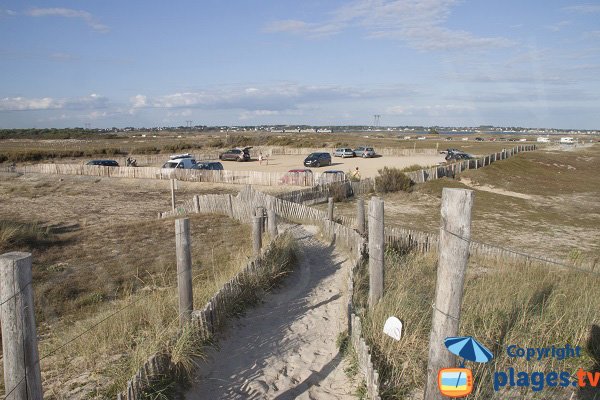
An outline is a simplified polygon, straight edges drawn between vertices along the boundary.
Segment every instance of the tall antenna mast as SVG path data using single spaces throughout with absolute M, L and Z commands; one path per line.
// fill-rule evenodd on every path
M 381 115 L 377 114 L 376 114 L 372 117 L 374 117 L 374 126 L 377 128 L 379 128 L 380 124 L 380 119 Z

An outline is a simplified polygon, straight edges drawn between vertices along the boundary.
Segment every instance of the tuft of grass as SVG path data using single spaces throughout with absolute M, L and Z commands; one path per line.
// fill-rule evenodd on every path
M 594 343 L 592 331 L 600 322 L 600 317 L 596 311 L 600 305 L 600 298 L 596 295 L 600 279 L 593 275 L 504 261 L 484 261 L 471 257 L 465 284 L 459 335 L 474 336 L 496 355 L 492 362 L 485 364 L 466 363 L 468 367 L 473 369 L 476 385 L 471 399 L 490 399 L 499 394 L 493 392 L 492 379 L 494 371 L 507 371 L 511 366 L 517 371 L 568 371 L 574 374 L 579 367 L 592 371 L 597 362 L 598 352 L 590 343 Z M 355 301 L 364 321 L 364 333 L 371 346 L 382 384 L 382 398 L 395 399 L 408 398 L 425 385 L 427 359 L 436 277 L 436 254 L 418 254 L 390 249 L 386 254 L 386 280 L 383 300 L 371 311 L 367 311 L 368 275 L 366 264 L 360 267 L 355 278 Z M 581 357 L 561 360 L 549 359 L 528 363 L 524 360 L 507 357 L 506 346 L 513 344 L 525 347 L 540 347 L 563 346 L 568 343 L 573 346 L 579 345 L 583 349 Z M 383 334 L 381 329 L 386 319 L 393 315 L 402 319 L 405 325 L 404 336 L 397 342 Z M 549 395 L 553 388 L 545 388 L 544 394 Z
M 407 192 L 411 191 L 414 184 L 411 179 L 398 168 L 391 168 L 385 167 L 377 172 L 380 174 L 375 178 L 375 190 L 381 193 L 385 193 L 403 191 Z
M 0 220 L 0 252 L 13 251 L 17 249 L 31 250 L 40 247 L 51 244 L 55 238 L 51 233 L 49 228 L 43 226 L 36 222 L 28 223 L 24 223 L 7 220 Z

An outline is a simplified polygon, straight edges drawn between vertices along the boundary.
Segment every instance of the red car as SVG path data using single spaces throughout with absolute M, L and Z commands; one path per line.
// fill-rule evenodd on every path
M 312 186 L 314 180 L 312 171 L 309 169 L 291 169 L 280 179 L 279 183 L 282 184 L 300 186 Z

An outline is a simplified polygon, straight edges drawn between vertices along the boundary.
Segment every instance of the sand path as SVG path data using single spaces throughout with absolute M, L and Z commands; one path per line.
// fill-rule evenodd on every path
M 345 307 L 347 296 L 345 289 L 349 263 L 346 258 L 337 253 L 332 246 L 327 246 L 315 239 L 316 227 L 294 226 L 290 230 L 298 242 L 301 253 L 300 263 L 296 270 L 285 279 L 284 284 L 266 297 L 262 305 L 248 311 L 247 315 L 232 323 L 218 343 L 218 348 L 209 348 L 207 359 L 201 363 L 192 387 L 184 397 L 189 400 L 213 399 L 354 399 L 355 386 L 344 372 L 346 364 L 339 353 L 336 344 L 337 334 L 346 328 Z

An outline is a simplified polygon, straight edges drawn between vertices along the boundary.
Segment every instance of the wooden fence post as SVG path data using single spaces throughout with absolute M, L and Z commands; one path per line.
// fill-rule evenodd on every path
M 176 246 L 177 270 L 177 281 L 179 297 L 179 304 L 180 324 L 182 327 L 190 322 L 193 309 L 192 274 L 191 245 L 190 225 L 188 218 L 184 218 L 175 220 Z
M 384 230 L 384 201 L 377 197 L 373 197 L 369 203 L 368 233 L 369 237 L 369 306 L 372 309 L 383 296 L 384 282 L 384 243 L 385 239 Z
M 171 194 L 172 210 L 175 211 L 175 179 L 172 179 L 170 180 L 171 184 Z
M 12 393 L 9 399 L 20 400 L 34 400 L 43 398 L 34 308 L 32 281 L 32 258 L 30 253 L 16 252 L 10 252 L 0 256 L 0 291 L 2 304 L 0 308 L 0 317 L 2 329 L 2 337 L 4 372 L 5 393 Z
M 199 213 L 200 212 L 199 201 L 199 195 L 194 195 L 193 199 L 194 205 L 194 209 L 195 213 Z
M 262 218 L 258 216 L 254 216 L 253 219 L 252 231 L 253 241 L 253 246 L 254 256 L 258 258 L 260 256 L 260 252 L 262 247 Z
M 277 216 L 275 210 L 271 208 L 270 207 L 267 211 L 267 218 L 269 235 L 271 236 L 271 239 L 278 235 L 277 223 Z
M 265 212 L 265 208 L 261 206 L 259 206 L 255 208 L 255 215 L 261 218 L 261 233 L 265 232 L 266 230 L 266 223 Z
M 364 235 L 365 231 L 365 207 L 364 200 L 362 199 L 358 199 L 357 202 L 357 229 L 359 233 L 359 234 Z
M 228 196 L 228 210 L 229 216 L 233 218 L 234 215 L 233 212 L 232 196 L 230 193 Z
M 333 197 L 329 197 L 328 200 L 328 219 L 329 221 L 333 221 L 334 211 L 334 199 Z
M 439 392 L 437 384 L 438 371 L 443 368 L 453 367 L 455 363 L 455 356 L 444 347 L 444 341 L 447 337 L 458 336 L 464 279 L 468 262 L 471 218 L 471 210 L 473 202 L 473 190 L 444 188 L 442 194 L 441 217 L 441 225 L 439 239 L 439 251 L 435 301 L 433 305 L 433 315 L 430 335 L 429 352 L 427 372 L 427 383 L 424 400 L 440 400 L 444 398 Z

